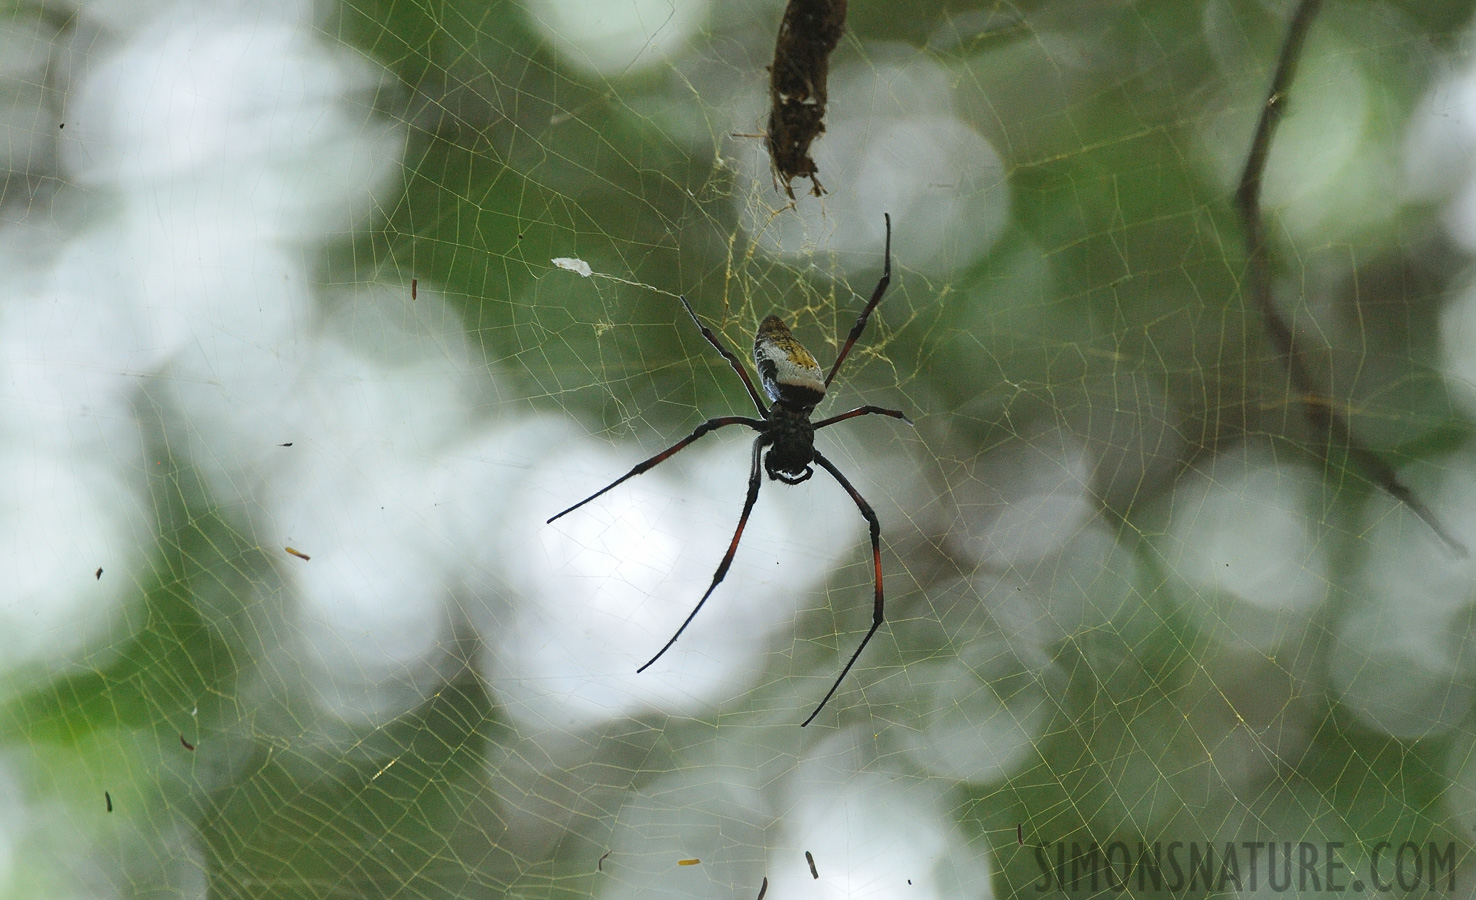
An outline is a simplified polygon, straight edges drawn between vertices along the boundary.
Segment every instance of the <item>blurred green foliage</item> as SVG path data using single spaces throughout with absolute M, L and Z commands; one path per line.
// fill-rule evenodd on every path
M 1118 405 L 1123 377 L 1145 379 L 1167 397 L 1189 461 L 1249 434 L 1272 438 L 1315 460 L 1257 315 L 1239 291 L 1245 266 L 1229 181 L 1264 96 L 1285 6 L 1260 2 L 1022 3 L 852 3 L 852 32 L 838 53 L 864 61 L 875 41 L 926 47 L 955 79 L 956 106 L 1005 158 L 1014 218 L 991 252 L 946 276 L 924 276 L 899 257 L 886 365 L 857 366 L 847 377 L 915 399 L 931 452 L 968 461 L 1037 420 L 1080 420 Z M 743 352 L 757 318 L 786 304 L 822 309 L 811 322 L 846 321 L 874 279 L 874 268 L 849 280 L 819 251 L 807 267 L 766 259 L 742 232 L 733 174 L 716 146 L 669 136 L 652 106 L 698 116 L 717 142 L 730 127 L 670 69 L 603 80 L 566 66 L 538 38 L 516 2 L 356 0 L 336 6 L 319 28 L 385 65 L 398 84 L 379 99 L 382 112 L 407 124 L 404 190 L 335 266 L 373 261 L 446 293 L 491 369 L 516 381 L 532 406 L 576 414 L 592 433 L 663 435 L 746 402 L 730 374 L 691 330 L 672 295 L 682 293 Z M 483 801 L 487 747 L 514 743 L 477 680 L 464 671 L 413 715 L 366 735 L 322 737 L 311 714 L 278 697 L 256 703 L 241 687 L 278 634 L 254 542 L 176 499 L 163 504 L 167 550 L 145 592 L 145 625 L 89 670 L 63 673 L 3 707 L 7 741 L 54 755 L 58 772 L 81 769 L 136 743 L 175 760 L 184 731 L 199 745 L 230 744 L 219 771 L 168 774 L 103 766 L 113 798 L 163 833 L 172 817 L 205 835 L 211 895 L 264 897 L 433 895 L 496 896 L 517 883 L 551 896 L 589 887 L 503 845 L 495 805 Z M 1133 621 L 1055 647 L 1070 684 L 1033 762 L 1000 783 L 956 787 L 956 812 L 995 853 L 999 897 L 1028 892 L 1038 877 L 1030 847 L 1017 847 L 1017 823 L 1031 842 L 1215 837 L 1242 818 L 1267 838 L 1332 824 L 1356 841 L 1457 839 L 1442 802 L 1445 740 L 1398 741 L 1370 732 L 1309 686 L 1306 673 L 1270 662 L 1259 673 L 1316 727 L 1306 753 L 1277 761 L 1275 780 L 1240 785 L 1215 760 L 1237 708 L 1214 638 L 1180 612 L 1160 580 Z M 1361 279 L 1376 326 L 1354 360 L 1385 359 L 1360 418 L 1385 447 L 1433 457 L 1465 434 L 1428 369 L 1431 318 L 1461 266 L 1432 224 L 1434 211 L 1413 209 L 1353 238 L 1277 235 L 1281 274 L 1328 263 L 1340 299 Z M 1333 3 L 1317 27 L 1391 94 L 1390 132 L 1369 139 L 1397 145 L 1399 122 L 1461 41 L 1472 3 Z M 722 12 L 692 54 L 711 58 L 779 14 L 776 3 Z M 1149 485 L 1109 513 L 1132 545 L 1133 515 L 1167 485 Z M 579 278 L 551 267 L 552 257 L 578 257 L 621 281 Z M 257 596 L 267 613 L 201 602 L 212 595 Z M 662 747 L 641 763 L 654 770 L 682 763 Z M 178 469 L 160 476 L 164 497 L 192 478 Z M 295 722 L 308 751 L 284 737 L 283 721 Z M 330 280 L 368 280 L 369 270 L 343 270 Z M 743 201 L 778 208 L 778 195 Z M 1216 35 L 1213 14 L 1235 29 Z

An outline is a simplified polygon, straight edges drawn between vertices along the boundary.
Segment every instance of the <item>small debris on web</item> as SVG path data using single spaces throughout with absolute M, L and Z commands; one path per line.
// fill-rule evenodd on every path
M 762 881 L 759 893 L 756 900 L 763 900 L 766 894 L 768 887 L 768 878 L 765 876 Z
M 805 853 L 805 857 L 812 875 L 814 879 L 818 880 L 820 876 L 818 874 L 814 859 L 810 851 L 806 850 Z
M 196 749 L 194 745 L 187 741 L 182 733 L 180 733 L 179 738 L 180 743 L 185 749 L 192 752 Z
M 312 557 L 290 546 L 288 546 L 283 549 L 289 554 L 308 562 Z
M 417 299 L 418 279 L 412 277 L 411 286 L 411 298 L 413 302 Z
M 97 567 L 95 574 L 95 579 L 99 581 L 103 573 L 103 567 Z
M 113 812 L 113 805 L 110 794 L 109 792 L 105 790 L 105 794 L 106 812 L 111 813 Z
M 700 864 L 700 859 L 696 858 L 691 858 L 689 859 L 684 859 L 678 860 L 677 864 L 680 866 L 691 866 Z
M 561 258 L 550 259 L 552 263 L 559 268 L 574 272 L 586 278 L 592 275 L 592 270 L 588 263 L 580 259 L 574 258 Z
M 597 871 L 602 872 L 603 870 L 603 862 L 611 855 L 611 851 L 607 850 L 599 859 L 597 862 Z

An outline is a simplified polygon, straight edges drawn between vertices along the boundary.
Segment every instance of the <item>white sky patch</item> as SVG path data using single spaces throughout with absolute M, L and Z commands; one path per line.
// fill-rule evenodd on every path
M 451 391 L 416 393 L 394 370 L 351 355 L 315 333 L 317 303 L 297 240 L 319 240 L 319 230 L 366 206 L 394 169 L 398 130 L 371 118 L 365 105 L 348 102 L 371 91 L 378 77 L 361 59 L 318 43 L 311 31 L 295 23 L 218 15 L 206 21 L 163 19 L 99 68 L 102 79 L 80 94 L 87 126 L 75 129 L 72 162 L 82 181 L 118 182 L 131 188 L 141 214 L 123 222 L 138 231 L 149 316 L 178 341 L 168 375 L 175 418 L 172 423 L 229 509 L 247 511 L 265 551 L 278 557 L 299 598 L 298 661 L 315 697 L 338 716 L 392 716 L 418 702 L 438 658 L 445 578 L 433 578 L 441 561 L 415 540 L 414 493 L 405 486 L 425 483 L 426 453 L 403 451 L 434 431 L 408 433 L 416 416 L 434 417 Z M 312 558 L 307 562 L 284 555 L 289 544 Z
M 1372 133 L 1374 87 L 1368 83 L 1368 72 L 1347 54 L 1322 51 L 1310 54 L 1299 68 L 1295 99 L 1278 128 L 1266 165 L 1261 202 L 1264 208 L 1277 210 L 1277 222 L 1307 240 L 1327 240 L 1330 231 L 1346 233 L 1356 227 L 1371 227 L 1394 213 L 1397 207 L 1387 195 L 1396 167 Z M 1314 36 L 1312 50 L 1320 49 Z
M 1472 706 L 1473 695 L 1469 657 L 1473 649 L 1466 638 L 1475 624 L 1469 605 L 1453 605 L 1455 598 L 1469 604 L 1471 597 L 1426 597 L 1409 588 L 1429 586 L 1429 578 L 1398 584 L 1387 574 L 1366 570 L 1359 575 L 1359 592 L 1372 601 L 1339 620 L 1328 677 L 1344 708 L 1353 712 L 1366 726 L 1401 739 L 1418 740 L 1445 733 L 1464 720 Z M 1407 565 L 1397 565 L 1397 575 L 1413 576 Z M 1387 591 L 1381 598 L 1373 596 L 1375 591 Z
M 611 856 L 602 864 L 607 875 L 598 892 L 602 900 L 647 900 L 674 897 L 756 897 L 766 870 L 762 851 L 770 815 L 764 796 L 753 787 L 755 771 L 704 761 L 703 766 L 682 768 L 643 784 L 626 795 L 610 833 Z M 677 866 L 678 859 L 698 859 L 701 863 L 691 866 Z M 783 738 L 761 730 L 778 745 Z M 792 764 L 794 756 L 774 753 Z
M 489 549 L 506 561 L 515 603 L 485 636 L 492 646 L 488 679 L 513 716 L 533 724 L 589 725 L 652 709 L 704 718 L 719 711 L 721 701 L 742 700 L 778 632 L 793 627 L 794 613 L 838 561 L 860 559 L 864 523 L 844 491 L 821 474 L 799 487 L 765 480 L 731 569 L 690 627 L 660 661 L 640 675 L 635 671 L 661 648 L 699 601 L 734 533 L 746 489 L 750 441 L 712 437 L 549 525 L 543 520 L 617 478 L 660 447 L 614 453 L 589 439 L 548 443 L 544 431 L 533 430 L 526 445 L 508 456 L 530 460 L 526 478 L 505 496 L 488 498 L 485 514 L 495 537 Z
M 6 403 L 6 415 L 0 418 L 0 440 L 16 440 L 63 453 L 69 449 L 101 454 L 118 454 L 116 464 L 123 469 L 137 466 L 142 452 L 130 404 L 143 376 L 157 368 L 164 358 L 154 321 L 139 311 L 140 287 L 130 248 L 98 235 L 83 235 L 59 248 L 39 266 L 20 252 L 5 252 L 0 263 L 10 275 L 0 287 L 0 396 Z
M 282 449 L 273 442 L 257 442 L 277 465 L 257 470 L 269 475 L 256 499 L 265 506 L 256 528 L 313 557 L 308 561 L 285 559 L 282 567 L 299 593 L 298 659 L 315 661 L 308 674 L 318 680 L 318 696 L 339 715 L 377 720 L 396 715 L 419 702 L 440 680 L 439 664 L 447 641 L 450 565 L 437 521 L 446 515 L 430 487 L 439 462 L 434 422 L 467 421 L 453 381 L 411 369 L 385 368 L 328 344 L 303 374 L 303 388 L 287 400 L 309 412 L 303 443 Z M 397 440 L 388 432 L 419 436 L 426 441 Z M 428 420 L 423 428 L 413 424 L 418 417 Z
M 592 276 L 592 270 L 588 263 L 578 258 L 574 258 L 561 257 L 551 259 L 551 262 L 559 268 L 576 273 L 586 278 Z
M 162 16 L 98 64 L 73 101 L 76 118 L 68 130 L 68 158 L 77 179 L 94 183 L 133 183 L 240 164 L 260 172 L 285 155 L 314 150 L 350 111 L 333 107 L 345 96 L 375 83 L 366 67 L 344 64 L 350 58 L 340 49 L 329 49 L 296 23 L 214 11 L 199 19 Z
M 524 5 L 534 26 L 565 60 L 587 71 L 610 77 L 633 73 L 660 65 L 682 50 L 707 20 L 709 0 L 529 0 Z
M 1464 722 L 1476 697 L 1476 669 L 1471 636 L 1476 625 L 1476 559 L 1455 557 L 1412 513 L 1382 493 L 1371 496 L 1366 513 L 1371 551 L 1347 583 L 1353 597 L 1348 613 L 1339 619 L 1329 675 L 1332 687 L 1345 707 L 1354 712 L 1366 725 L 1405 740 L 1442 734 Z M 1417 497 L 1427 498 L 1436 516 L 1469 545 L 1476 508 L 1476 448 L 1468 447 L 1448 458 L 1442 470 L 1424 467 L 1401 474 Z
M 5 305 L 0 340 L 16 349 L 4 357 L 9 414 L 0 432 L 9 473 L 29 480 L 1 486 L 25 527 L 5 527 L 13 612 L 24 613 L 7 661 L 79 652 L 121 614 L 107 604 L 138 596 L 154 535 L 132 398 L 144 384 L 170 407 L 171 448 L 189 448 L 227 511 L 253 518 L 239 524 L 281 559 L 301 598 L 303 658 L 318 661 L 296 671 L 323 677 L 316 694 L 342 715 L 396 714 L 416 701 L 439 655 L 447 591 L 443 548 L 422 539 L 430 499 L 422 490 L 436 459 L 419 445 L 466 429 L 471 417 L 443 358 L 423 372 L 394 357 L 356 356 L 326 337 L 305 258 L 327 228 L 341 234 L 391 181 L 403 132 L 370 112 L 380 72 L 355 54 L 319 42 L 307 17 L 214 10 L 183 17 L 160 5 L 137 21 L 117 20 L 70 90 L 61 159 L 69 178 L 116 202 L 94 204 L 96 217 L 55 252 L 55 270 L 24 279 L 26 302 Z M 352 339 L 368 346 L 395 316 L 374 318 L 361 297 Z M 313 557 L 310 562 L 284 556 L 288 544 Z
M 1306 466 L 1280 462 L 1266 449 L 1243 445 L 1206 460 L 1182 480 L 1161 508 L 1167 520 L 1162 533 L 1152 537 L 1156 552 L 1178 584 L 1178 594 L 1206 627 L 1222 642 L 1270 653 L 1278 642 L 1298 634 L 1329 595 L 1331 574 L 1327 539 L 1317 524 L 1324 520 L 1322 481 Z
M 1095 504 L 1090 493 L 1092 464 L 1089 454 L 1078 438 L 1057 429 L 1044 429 L 982 457 L 973 471 L 956 478 L 951 491 L 964 520 L 950 537 L 950 543 L 981 562 L 994 566 L 1025 566 L 1039 561 L 1063 549 L 1095 516 Z
M 356 54 L 321 42 L 306 21 L 286 21 L 221 9 L 185 17 L 161 16 L 111 53 L 93 62 L 92 73 L 69 101 L 67 115 L 72 121 L 61 137 L 62 157 L 73 180 L 91 186 L 120 186 L 151 215 L 177 213 L 214 233 L 238 234 L 263 243 L 272 237 L 317 241 L 326 230 L 344 230 L 374 206 L 375 192 L 386 189 L 402 145 L 403 131 L 370 115 L 381 71 Z
M 127 455 L 97 459 L 71 452 L 9 444 L 0 449 L 0 572 L 4 573 L 5 588 L 0 607 L 0 673 L 36 661 L 48 661 L 53 667 L 74 661 L 96 645 L 117 637 L 114 628 L 124 611 L 122 603 L 138 596 L 152 542 L 152 521 L 139 468 L 117 466 Z
M 478 480 L 497 477 L 488 466 L 444 476 L 472 427 L 463 332 L 437 333 L 422 323 L 455 320 L 432 294 L 411 303 L 403 290 L 387 285 L 341 298 L 340 313 L 313 321 L 309 338 L 293 341 L 275 333 L 269 347 L 236 340 L 205 353 L 183 353 L 172 370 L 172 394 L 184 415 L 175 442 L 188 448 L 226 508 L 251 511 L 252 525 L 295 593 L 292 658 L 315 700 L 334 715 L 352 721 L 384 721 L 421 702 L 443 677 L 453 583 L 464 581 L 457 567 L 478 556 L 479 534 L 456 528 L 450 496 L 479 496 Z M 312 558 L 301 560 L 284 555 L 288 545 Z
M 942 809 L 939 781 L 858 769 L 857 754 L 846 750 L 857 741 L 869 743 L 871 730 L 852 728 L 824 741 L 795 770 L 774 802 L 779 833 L 767 844 L 768 900 L 881 900 L 885 898 L 928 900 L 963 897 L 992 899 L 987 842 L 968 838 Z M 820 879 L 812 878 L 804 852 L 812 855 Z
M 956 781 L 982 783 L 1005 777 L 1036 754 L 1034 748 L 1056 709 L 1057 698 L 1067 689 L 1067 679 L 1042 648 L 1020 641 L 1008 641 L 997 632 L 984 633 L 936 661 L 908 666 L 908 683 L 916 693 L 902 702 L 916 711 L 915 728 L 900 731 L 912 757 L 928 772 Z M 1015 586 L 1006 583 L 1002 594 Z
M 1407 191 L 1416 201 L 1445 203 L 1444 223 L 1451 237 L 1469 252 L 1476 251 L 1476 68 L 1468 60 L 1467 68 L 1447 75 L 1433 84 L 1411 118 L 1405 146 L 1404 182 Z
M 1024 592 L 1006 591 L 996 610 L 1007 633 L 1044 632 L 1050 639 L 1082 633 L 1122 619 L 1141 607 L 1143 595 L 1151 589 L 1145 583 L 1144 568 L 1135 550 L 1119 542 L 1110 527 L 1099 517 L 1074 533 L 1070 541 L 1054 555 L 1037 564 L 1032 563 L 1007 570 L 1010 575 L 1024 578 L 1034 591 Z M 1016 603 L 1028 596 L 1030 603 Z
M 954 111 L 951 75 L 929 57 L 912 50 L 882 45 L 869 49 L 867 60 L 831 68 L 825 132 L 811 147 L 821 182 L 829 192 L 821 201 L 799 192 L 808 188 L 808 179 L 796 181 L 797 210 L 774 218 L 769 211 L 788 200 L 775 190 L 765 142 L 737 137 L 727 152 L 736 154 L 750 189 L 733 192 L 743 225 L 771 255 L 808 259 L 818 247 L 845 254 L 846 265 L 875 270 L 881 267 L 885 233 L 883 212 L 892 215 L 894 257 L 908 267 L 943 275 L 972 264 L 994 244 L 1009 219 L 1010 193 L 1003 162 L 990 143 Z M 750 131 L 735 124 L 734 132 Z

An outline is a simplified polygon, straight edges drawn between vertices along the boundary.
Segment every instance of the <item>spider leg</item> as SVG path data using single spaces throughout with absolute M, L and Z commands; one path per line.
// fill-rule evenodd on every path
M 637 670 L 637 675 L 651 666 L 669 650 L 694 619 L 712 593 L 728 572 L 758 495 L 762 480 L 760 464 L 761 453 L 768 443 L 766 436 L 761 434 L 754 442 L 752 463 L 746 500 L 736 529 L 728 549 L 718 566 L 709 587 L 692 611 L 668 642 L 648 661 Z
M 741 379 L 750 397 L 761 415 L 766 415 L 767 411 L 746 370 L 738 358 L 724 346 L 714 332 L 700 322 L 684 296 L 679 296 L 679 299 L 693 321 L 700 330 L 703 337 L 718 351 L 737 373 Z
M 890 254 L 891 232 L 890 214 L 884 214 L 886 223 L 885 259 L 883 272 L 867 304 L 859 316 L 823 384 L 828 387 L 856 342 L 866 327 L 869 317 L 881 300 L 889 285 L 891 277 L 891 258 Z
M 911 419 L 900 410 L 890 409 L 867 405 L 849 411 L 826 419 L 813 424 L 813 428 L 817 430 L 849 419 L 865 415 L 874 414 L 884 415 L 899 419 L 910 425 L 914 425 Z
M 835 682 L 815 710 L 801 725 L 802 728 L 812 722 L 836 691 L 884 620 L 884 598 L 879 540 L 880 530 L 878 518 L 870 505 L 832 463 L 817 451 L 814 455 L 814 461 L 827 470 L 848 493 L 870 525 L 870 537 L 873 553 L 875 593 L 873 615 L 871 626 L 855 652 L 840 673 Z
M 742 424 L 760 431 L 766 424 L 761 420 L 736 416 L 711 418 L 697 427 L 690 435 L 664 451 L 638 464 L 630 471 L 595 493 L 546 520 L 546 525 L 592 501 L 630 478 L 650 470 L 711 431 L 734 424 Z

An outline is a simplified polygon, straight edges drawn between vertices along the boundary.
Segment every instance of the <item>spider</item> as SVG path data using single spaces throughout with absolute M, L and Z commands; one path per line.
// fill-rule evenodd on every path
M 849 495 L 869 525 L 874 568 L 874 606 L 871 627 L 827 693 L 801 727 L 813 721 L 838 688 L 884 620 L 884 608 L 879 521 L 872 507 L 828 458 L 814 448 L 814 432 L 854 417 L 877 414 L 912 422 L 902 411 L 867 405 L 812 423 L 810 418 L 888 288 L 891 275 L 891 222 L 886 214 L 885 269 L 835 361 L 822 380 L 819 365 L 776 314 L 762 320 L 754 341 L 754 360 L 759 379 L 772 405 L 766 406 L 741 362 L 697 316 L 683 296 L 679 299 L 706 341 L 726 360 L 740 378 L 762 418 L 727 416 L 708 419 L 681 441 L 641 463 L 599 491 L 546 520 L 552 522 L 594 500 L 625 481 L 650 470 L 710 432 L 732 425 L 744 425 L 756 431 L 746 500 L 734 534 L 706 592 L 668 642 L 636 672 L 644 672 L 673 646 L 727 574 L 758 495 L 763 471 L 770 479 L 796 486 L 814 475 L 813 463 L 826 470 Z

